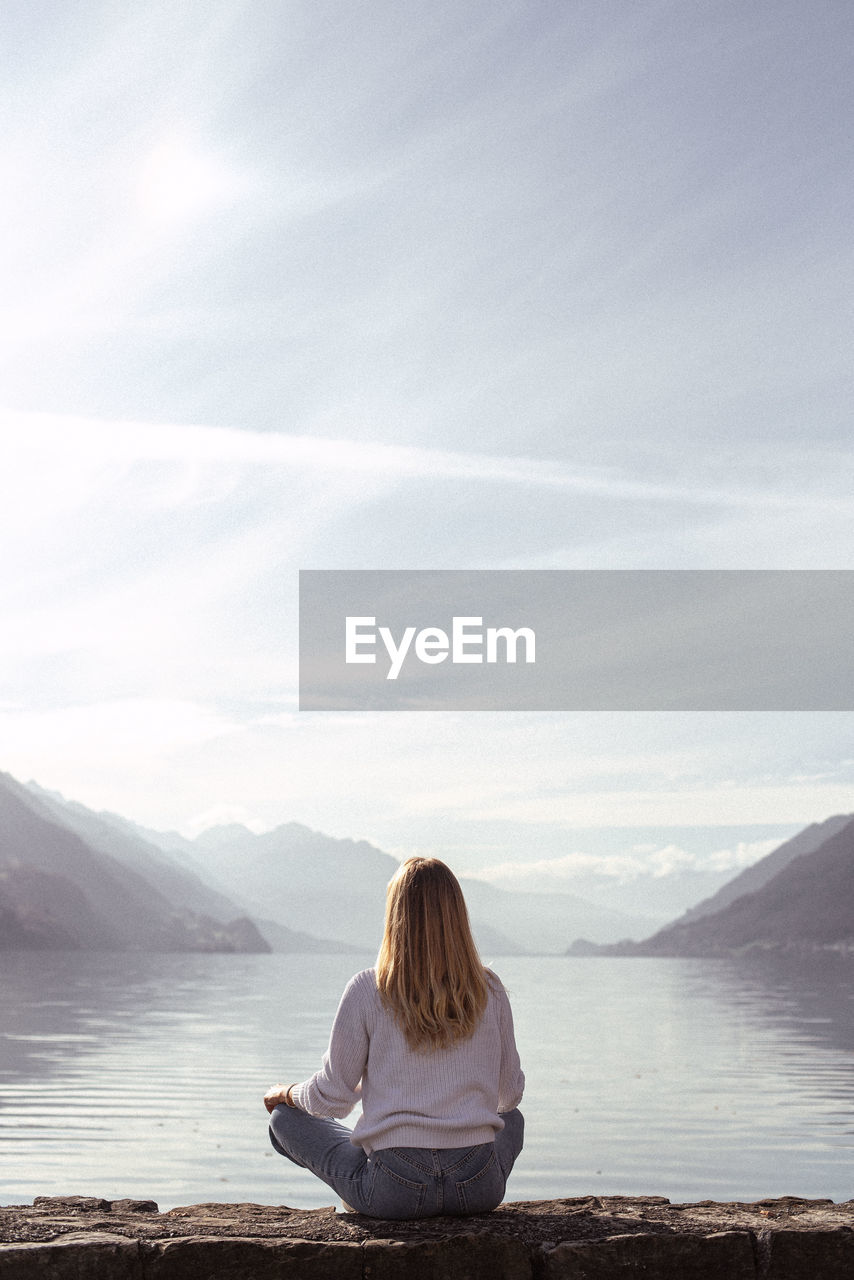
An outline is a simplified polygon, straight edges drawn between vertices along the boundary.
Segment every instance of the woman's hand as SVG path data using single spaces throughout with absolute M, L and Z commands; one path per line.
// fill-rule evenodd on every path
M 268 1112 L 272 1112 L 276 1105 L 293 1105 L 288 1098 L 290 1087 L 279 1084 L 268 1090 L 264 1097 L 264 1104 Z

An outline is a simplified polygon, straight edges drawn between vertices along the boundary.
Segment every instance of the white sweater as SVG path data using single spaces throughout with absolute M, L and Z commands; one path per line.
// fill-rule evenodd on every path
M 449 1048 L 418 1053 L 410 1048 L 400 1027 L 384 1006 L 377 988 L 375 969 L 367 969 L 350 980 L 341 998 L 321 1070 L 292 1089 L 294 1104 L 315 1117 L 344 1118 L 361 1098 L 362 1111 L 351 1140 L 368 1152 L 389 1147 L 456 1148 L 491 1142 L 504 1125 L 500 1113 L 516 1108 L 523 1094 L 524 1078 L 515 1042 L 510 1004 L 502 984 L 490 973 L 488 1006 L 472 1037 Z

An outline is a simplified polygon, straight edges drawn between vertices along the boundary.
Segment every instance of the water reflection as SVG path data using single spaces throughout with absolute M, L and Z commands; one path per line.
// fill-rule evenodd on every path
M 854 1008 L 851 985 L 854 963 L 834 955 L 804 962 L 763 956 L 737 961 L 511 957 L 495 963 L 510 990 L 527 1078 L 527 1145 L 507 1193 L 514 1199 L 591 1193 L 657 1193 L 676 1199 L 745 1198 L 788 1193 L 848 1198 L 852 1135 Z M 0 1008 L 0 1202 L 21 1203 L 40 1193 L 154 1197 L 164 1206 L 210 1199 L 315 1205 L 332 1200 L 309 1176 L 275 1157 L 268 1147 L 261 1094 L 275 1079 L 299 1079 L 317 1067 L 342 987 L 353 970 L 372 962 L 345 956 L 245 956 L 5 953 Z
M 800 1039 L 854 1054 L 854 958 L 833 952 L 805 956 L 783 955 L 777 956 L 767 953 L 752 954 L 739 959 L 719 962 L 720 979 L 723 998 L 733 1003 L 744 1001 L 755 1012 L 789 1031 Z

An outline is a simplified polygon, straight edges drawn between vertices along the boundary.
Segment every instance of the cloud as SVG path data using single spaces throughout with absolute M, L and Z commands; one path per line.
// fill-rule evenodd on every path
M 426 480 L 465 481 L 585 494 L 609 499 L 732 509 L 788 511 L 813 508 L 820 497 L 811 491 L 802 470 L 817 460 L 802 452 L 791 458 L 801 464 L 797 485 L 789 471 L 776 474 L 773 483 L 760 487 L 735 483 L 695 485 L 652 481 L 629 473 L 625 468 L 570 465 L 550 459 L 389 444 L 384 442 L 168 423 L 101 420 L 6 409 L 0 417 L 0 431 L 17 441 L 6 477 L 9 496 L 35 483 L 37 477 L 71 475 L 72 496 L 75 477 L 90 489 L 111 484 L 117 472 L 145 462 L 173 465 L 184 482 L 191 474 L 196 484 L 183 484 L 173 490 L 172 506 L 193 499 L 195 487 L 210 501 L 235 486 L 243 468 L 277 467 L 289 471 L 305 471 L 313 476 L 345 473 L 382 481 Z M 849 461 L 841 457 L 827 460 L 827 470 L 820 474 L 822 510 L 854 515 L 854 499 L 839 477 L 839 468 Z M 834 478 L 840 492 L 827 494 L 826 484 Z
M 741 843 L 701 855 L 687 851 L 676 844 L 634 846 L 628 853 L 609 855 L 595 855 L 582 852 L 574 852 L 560 857 L 528 861 L 513 861 L 496 864 L 473 873 L 474 877 L 504 887 L 571 890 L 573 883 L 582 880 L 598 879 L 605 882 L 612 880 L 624 884 L 642 880 L 660 880 L 685 873 L 738 871 L 762 858 L 781 842 L 772 839 Z

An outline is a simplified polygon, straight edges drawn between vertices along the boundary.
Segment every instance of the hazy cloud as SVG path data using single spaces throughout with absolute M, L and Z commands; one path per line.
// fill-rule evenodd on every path
M 536 888 L 543 892 L 549 887 L 571 891 L 573 882 L 593 877 L 627 883 L 643 878 L 660 879 L 684 872 L 729 871 L 733 874 L 763 857 L 779 844 L 778 840 L 771 839 L 751 842 L 740 842 L 732 848 L 718 849 L 702 855 L 686 851 L 676 845 L 634 847 L 629 853 L 605 856 L 574 852 L 557 858 L 501 863 L 476 872 L 476 877 L 507 888 Z

